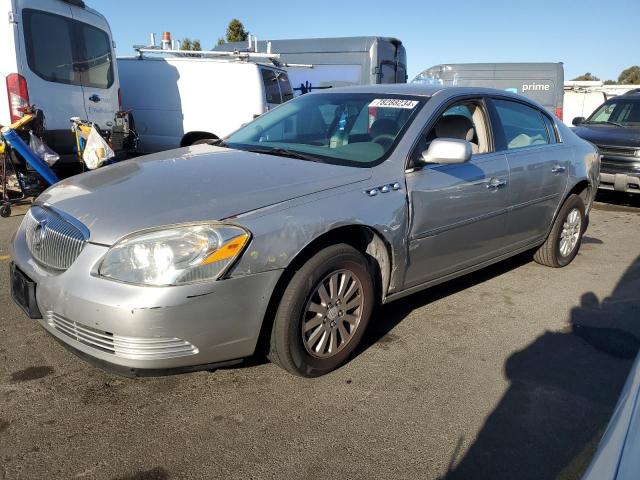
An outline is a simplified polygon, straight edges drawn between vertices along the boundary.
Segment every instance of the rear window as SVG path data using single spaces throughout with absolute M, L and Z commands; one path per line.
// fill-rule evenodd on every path
M 30 69 L 45 80 L 60 83 L 75 84 L 80 82 L 79 76 L 74 68 L 73 39 L 69 19 L 64 17 L 33 10 L 24 10 L 24 30 L 27 58 Z
M 83 85 L 98 88 L 109 88 L 113 82 L 113 72 L 110 39 L 106 32 L 90 25 L 86 24 L 79 24 L 82 33 L 81 37 L 85 46 L 84 53 L 83 64 L 81 69 L 84 73 L 83 78 Z
M 43 79 L 52 82 L 86 86 L 105 89 L 110 87 L 114 80 L 112 52 L 110 38 L 106 32 L 90 25 L 62 16 L 38 10 L 24 9 L 23 14 L 24 31 L 27 61 L 30 69 Z

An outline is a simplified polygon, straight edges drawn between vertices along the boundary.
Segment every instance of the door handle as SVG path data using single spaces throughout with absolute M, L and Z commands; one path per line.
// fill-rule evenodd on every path
M 96 94 L 94 94 L 89 97 L 89 100 L 95 103 L 100 102 L 101 100 L 101 98 Z
M 566 167 L 560 165 L 556 165 L 552 170 L 553 173 L 561 173 L 565 171 L 566 169 Z
M 500 180 L 495 177 L 492 177 L 488 183 L 487 182 L 486 188 L 492 190 L 496 190 L 505 186 L 506 186 L 507 182 L 504 180 Z

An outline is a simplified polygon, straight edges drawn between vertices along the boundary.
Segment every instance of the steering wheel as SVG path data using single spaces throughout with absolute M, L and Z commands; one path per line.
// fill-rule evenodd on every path
M 377 143 L 383 147 L 385 151 L 389 149 L 395 140 L 395 136 L 390 134 L 382 134 L 373 138 L 372 142 Z

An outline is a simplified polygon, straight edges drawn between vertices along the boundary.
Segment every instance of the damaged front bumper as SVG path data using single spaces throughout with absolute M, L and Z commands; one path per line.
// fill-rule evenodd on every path
M 26 243 L 22 225 L 13 240 L 12 255 L 15 266 L 29 280 L 35 283 L 35 300 L 41 317 L 36 320 L 58 340 L 83 357 L 119 373 L 137 375 L 168 373 L 205 368 L 253 355 L 271 295 L 281 274 L 281 269 L 205 283 L 168 287 L 145 287 L 110 281 L 96 275 L 96 267 L 109 247 L 87 243 L 71 267 L 62 272 L 54 272 L 44 268 L 32 258 Z

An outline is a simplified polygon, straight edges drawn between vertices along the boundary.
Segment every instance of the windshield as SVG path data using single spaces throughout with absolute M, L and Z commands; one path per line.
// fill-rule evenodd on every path
M 616 99 L 605 103 L 598 108 L 588 119 L 586 123 L 618 124 L 624 126 L 640 126 L 640 102 L 631 100 Z
M 352 166 L 370 167 L 386 159 L 425 100 L 421 97 L 416 97 L 366 93 L 320 93 L 304 95 L 288 102 L 257 119 L 229 136 L 224 143 L 231 148 L 269 153 L 307 160 Z

